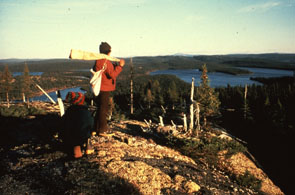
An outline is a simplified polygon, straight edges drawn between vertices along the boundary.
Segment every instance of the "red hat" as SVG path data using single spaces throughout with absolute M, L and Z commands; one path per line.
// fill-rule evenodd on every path
M 83 105 L 85 100 L 85 95 L 83 93 L 79 92 L 68 92 L 67 97 L 66 95 L 66 99 L 65 101 L 72 104 L 79 105 Z

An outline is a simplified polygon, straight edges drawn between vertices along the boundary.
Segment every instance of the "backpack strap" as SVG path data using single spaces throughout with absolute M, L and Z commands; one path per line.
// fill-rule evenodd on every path
M 107 68 L 107 63 L 106 65 L 107 59 L 105 59 L 102 70 L 105 71 Z
M 106 58 L 103 65 L 103 66 L 101 70 L 105 71 L 107 68 L 107 62 L 106 64 L 107 60 Z M 96 70 L 96 60 L 92 69 L 96 71 L 100 71 L 98 70 Z

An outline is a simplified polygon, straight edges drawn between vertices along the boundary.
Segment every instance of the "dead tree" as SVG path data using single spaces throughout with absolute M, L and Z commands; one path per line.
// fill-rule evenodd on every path
M 46 93 L 46 91 L 42 89 L 40 85 L 36 84 L 35 85 L 40 91 L 41 89 L 41 93 L 42 91 L 49 99 L 53 104 L 56 104 L 56 102 L 50 97 L 48 93 Z M 23 92 L 23 97 L 25 97 L 25 95 Z M 25 98 L 23 98 L 23 99 L 25 103 Z
M 24 93 L 22 93 L 23 104 L 24 103 L 26 102 L 26 98 Z
M 183 127 L 185 132 L 187 131 L 187 118 L 185 113 L 183 116 L 183 123 L 184 123 Z
M 133 104 L 133 61 L 131 57 L 130 62 L 130 78 L 131 76 L 130 81 L 130 112 L 132 115 L 134 111 Z
M 193 102 L 194 102 L 193 98 L 194 94 L 194 77 L 192 77 L 191 92 L 190 101 L 191 99 L 190 108 L 190 122 L 189 129 L 192 130 L 194 126 L 193 124 L 194 122 L 194 106 Z
M 199 103 L 196 103 L 196 110 L 195 111 L 196 119 L 195 123 L 196 127 L 195 132 L 195 136 L 196 134 L 197 138 L 200 130 L 200 112 Z
M 57 96 L 57 100 L 60 110 L 60 114 L 61 118 L 65 113 L 65 110 L 63 102 L 61 96 L 60 90 L 56 91 Z
M 247 119 L 247 105 L 248 107 L 247 102 L 247 84 L 245 85 L 244 96 L 244 119 Z
M 159 116 L 159 121 L 160 121 L 159 125 L 163 127 L 164 127 L 163 118 L 162 116 Z

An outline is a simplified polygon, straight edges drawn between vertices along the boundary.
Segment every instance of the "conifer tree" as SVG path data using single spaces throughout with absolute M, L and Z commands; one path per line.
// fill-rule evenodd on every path
M 151 80 L 147 85 L 145 89 L 145 94 L 143 100 L 144 98 L 144 102 L 148 103 L 148 109 L 152 108 L 151 107 L 151 103 L 154 102 L 154 97 L 152 93 L 151 86 L 152 88 L 151 82 Z
M 219 108 L 220 102 L 218 98 L 218 94 L 214 89 L 210 87 L 209 82 L 210 82 L 207 73 L 207 68 L 205 63 L 202 67 L 202 71 L 201 80 L 200 86 L 197 87 L 196 94 L 196 101 L 200 103 L 200 115 L 202 119 L 203 117 L 203 125 L 206 126 L 207 124 L 207 118 L 210 117 L 215 116 L 219 114 Z
M 145 101 L 148 102 L 148 107 L 150 110 L 151 106 L 151 102 L 155 101 L 154 100 L 154 96 L 152 94 L 151 89 L 147 89 L 146 96 L 145 97 Z
M 133 87 L 134 73 L 133 58 L 130 58 L 130 114 L 133 114 L 134 110 L 134 100 Z
M 172 105 L 172 109 L 174 109 L 175 103 L 179 100 L 179 96 L 176 85 L 174 81 L 173 80 L 170 84 L 170 85 L 168 89 L 168 93 L 167 96 L 168 94 L 169 103 L 173 104 Z
M 4 70 L 2 74 L 1 75 L 1 80 L 0 78 L 1 84 L 1 89 L 3 90 L 1 90 L 6 96 L 6 100 L 8 104 L 8 108 L 9 106 L 9 93 L 12 87 L 13 77 L 9 70 L 7 65 L 6 65 Z
M 272 117 L 274 125 L 278 127 L 283 127 L 285 123 L 286 112 L 284 107 L 283 104 L 282 104 L 280 99 L 278 98 L 276 103 L 274 105 L 272 109 Z
M 154 95 L 155 99 L 155 103 L 158 105 L 163 105 L 164 103 L 164 99 L 161 92 L 162 91 L 160 85 L 159 81 L 157 80 L 155 80 L 152 84 L 152 92 Z

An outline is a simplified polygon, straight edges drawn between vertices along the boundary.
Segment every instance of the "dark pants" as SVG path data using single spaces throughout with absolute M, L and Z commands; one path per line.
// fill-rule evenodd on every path
M 96 97 L 95 98 L 95 102 L 97 106 L 97 110 L 95 118 L 95 129 L 98 134 L 101 133 L 105 132 L 108 130 L 107 119 L 107 114 L 109 110 L 109 100 L 110 92 L 108 91 L 100 91 L 100 94 Z

